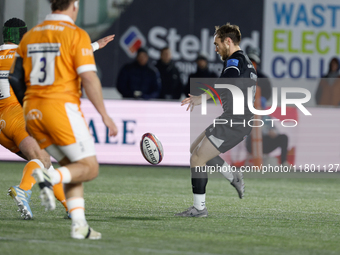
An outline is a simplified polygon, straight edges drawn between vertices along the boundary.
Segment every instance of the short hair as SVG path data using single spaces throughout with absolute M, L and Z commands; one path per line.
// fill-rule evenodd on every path
M 208 62 L 207 56 L 204 54 L 202 53 L 198 55 L 196 59 L 196 61 L 203 60 L 207 62 Z
M 4 23 L 3 32 L 3 41 L 6 42 L 10 42 L 15 44 L 19 44 L 22 38 L 27 31 L 27 27 L 25 22 L 23 20 L 16 18 L 11 18 Z
M 220 27 L 219 26 L 215 26 L 215 31 L 214 36 L 216 35 L 217 37 L 221 39 L 222 42 L 228 37 L 232 40 L 235 45 L 239 45 L 239 44 L 241 41 L 241 33 L 239 27 L 236 25 L 232 25 L 229 23 L 226 24 Z
M 68 9 L 71 3 L 76 2 L 74 1 L 79 1 L 77 0 L 49 0 L 51 4 L 52 13 L 53 12 L 58 10 L 59 11 L 63 11 Z
M 171 49 L 167 46 L 163 48 L 160 50 L 161 55 L 165 50 L 167 50 Z
M 137 56 L 141 53 L 146 53 L 148 56 L 148 49 L 145 47 L 140 47 L 137 51 Z

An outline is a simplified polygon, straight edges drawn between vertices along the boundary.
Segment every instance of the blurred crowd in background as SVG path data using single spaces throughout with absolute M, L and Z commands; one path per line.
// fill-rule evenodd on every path
M 165 47 L 161 50 L 160 59 L 156 62 L 150 62 L 147 48 L 140 47 L 137 52 L 137 57 L 130 63 L 123 66 L 119 72 L 116 84 L 117 89 L 123 98 L 138 99 L 165 99 L 178 100 L 190 94 L 196 95 L 203 92 L 200 90 L 190 91 L 190 78 L 216 78 L 219 76 L 214 72 L 210 71 L 208 67 L 208 58 L 203 54 L 199 54 L 196 60 L 196 72 L 190 74 L 187 82 L 183 84 L 180 77 L 181 75 L 172 58 L 170 47 Z M 324 76 L 320 77 L 320 81 L 315 96 L 316 105 L 323 105 L 340 106 L 340 65 L 338 57 L 334 57 L 330 60 L 328 71 Z M 261 67 L 260 49 L 249 46 L 245 51 L 257 71 L 258 81 L 258 85 L 261 89 L 261 96 L 263 100 L 267 101 L 271 99 L 272 93 L 272 86 L 270 80 L 265 73 L 262 72 Z
M 126 0 L 82 0 L 76 24 L 87 31 L 93 41 L 110 34 L 116 34 L 115 41 L 102 50 L 95 53 L 99 77 L 107 90 L 104 96 L 108 99 L 117 99 L 122 98 L 180 100 L 187 96 L 190 90 L 190 78 L 211 78 L 218 77 L 223 65 L 214 51 L 213 38 L 214 26 L 223 24 L 229 21 L 240 26 L 242 33 L 241 49 L 245 51 L 252 60 L 260 80 L 261 94 L 267 101 L 269 106 L 273 87 L 279 88 L 286 86 L 306 88 L 311 92 L 312 98 L 305 106 L 338 106 L 340 101 L 339 58 L 339 34 L 340 19 L 336 0 L 314 1 L 261 0 L 256 2 L 247 0 L 230 3 L 226 1 L 176 0 L 167 1 L 147 0 L 140 1 Z M 0 0 L 0 22 L 15 17 L 25 20 L 29 28 L 42 21 L 50 9 L 48 0 Z M 278 81 L 283 78 L 294 80 L 285 83 Z M 208 17 L 206 13 L 215 13 Z M 318 14 L 315 10 L 323 10 Z M 154 8 L 144 8 L 150 5 Z
M 196 72 L 191 74 L 185 84 L 181 81 L 181 75 L 172 58 L 171 51 L 169 47 L 161 49 L 160 59 L 154 64 L 149 62 L 149 57 L 146 48 L 140 47 L 137 52 L 137 56 L 134 61 L 123 66 L 119 72 L 116 85 L 123 98 L 148 99 L 169 99 L 176 100 L 180 99 L 183 95 L 188 96 L 189 93 L 197 95 L 198 91 L 190 91 L 190 78 L 217 78 L 217 74 L 208 70 L 208 58 L 203 54 L 199 54 L 195 62 L 197 67 Z

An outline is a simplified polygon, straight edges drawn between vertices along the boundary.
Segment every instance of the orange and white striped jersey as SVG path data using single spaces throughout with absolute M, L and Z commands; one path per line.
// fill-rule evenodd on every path
M 0 46 L 0 109 L 3 108 L 8 105 L 16 103 L 20 104 L 19 103 L 11 87 L 10 86 L 8 79 L 9 71 L 14 60 L 17 47 L 19 46 L 10 44 L 5 44 Z
M 17 53 L 23 60 L 23 65 L 25 73 L 25 81 L 27 88 L 25 95 L 24 101 L 37 98 L 55 99 L 78 103 L 81 95 L 80 82 L 79 74 L 89 71 L 96 71 L 96 67 L 89 35 L 83 30 L 75 25 L 73 21 L 69 16 L 60 14 L 49 14 L 43 22 L 33 28 L 25 34 L 18 47 Z

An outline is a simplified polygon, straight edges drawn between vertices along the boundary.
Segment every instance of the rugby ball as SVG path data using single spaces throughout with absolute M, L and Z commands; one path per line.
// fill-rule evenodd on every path
M 142 137 L 140 142 L 140 146 L 141 152 L 144 157 L 149 163 L 154 164 L 158 164 L 162 161 L 163 157 L 163 148 L 161 143 L 155 135 L 151 133 L 145 133 Z

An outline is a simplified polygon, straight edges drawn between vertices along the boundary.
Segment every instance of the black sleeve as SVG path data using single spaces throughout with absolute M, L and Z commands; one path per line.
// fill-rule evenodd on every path
M 239 66 L 230 66 L 226 68 L 225 69 L 223 73 L 222 72 L 221 78 L 236 78 L 240 76 L 240 70 Z
M 26 87 L 26 85 L 24 79 L 25 76 L 24 71 L 22 64 L 23 64 L 23 60 L 21 57 L 17 57 L 16 60 L 15 64 L 14 69 L 11 69 L 8 79 L 11 86 L 20 104 L 23 105 L 23 99 L 25 95 Z

